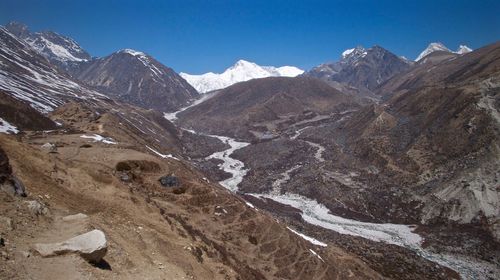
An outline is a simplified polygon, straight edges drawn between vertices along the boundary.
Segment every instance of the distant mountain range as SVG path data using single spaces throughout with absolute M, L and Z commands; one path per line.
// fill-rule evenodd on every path
M 179 73 L 185 79 L 195 88 L 201 93 L 204 93 L 215 90 L 225 88 L 236 83 L 258 78 L 273 77 L 295 77 L 305 72 L 297 67 L 289 66 L 276 67 L 270 66 L 260 66 L 252 62 L 244 60 L 239 60 L 231 67 L 227 69 L 222 73 L 219 74 L 210 72 L 200 75 L 193 75 L 185 73 Z

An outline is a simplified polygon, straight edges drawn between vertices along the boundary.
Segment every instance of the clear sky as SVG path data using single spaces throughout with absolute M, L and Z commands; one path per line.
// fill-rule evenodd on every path
M 227 0 L 201 1 L 182 0 L 172 1 L 132 1 L 90 0 L 82 1 L 0 0 L 0 24 L 3 25 L 12 20 L 26 23 L 32 31 L 52 30 L 76 39 L 92 56 L 104 56 L 122 48 L 130 48 L 146 52 L 177 71 L 197 74 L 210 71 L 219 72 L 230 66 L 238 59 L 246 59 L 262 65 L 292 65 L 307 69 L 323 62 L 337 60 L 343 50 L 359 45 L 367 47 L 377 44 L 399 55 L 414 59 L 429 42 L 440 41 L 453 50 L 461 43 L 476 48 L 500 40 L 500 0 L 431 0 L 411 1 L 407 0 L 391 1 L 387 0 L 373 1 L 352 0 L 334 1 L 255 0 L 249 1 Z

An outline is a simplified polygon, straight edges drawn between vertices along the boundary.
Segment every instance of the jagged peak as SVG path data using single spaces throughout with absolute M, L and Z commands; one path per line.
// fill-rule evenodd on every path
M 354 48 L 348 49 L 343 52 L 342 53 L 342 57 L 340 58 L 344 59 L 351 56 L 356 55 L 358 55 L 364 53 L 366 51 L 364 47 L 360 45 L 359 45 Z
M 414 60 L 417 61 L 417 62 L 426 56 L 433 52 L 438 51 L 443 51 L 452 53 L 452 51 L 446 47 L 443 43 L 439 42 L 433 42 L 429 44 L 425 50 L 421 52 L 419 56 Z

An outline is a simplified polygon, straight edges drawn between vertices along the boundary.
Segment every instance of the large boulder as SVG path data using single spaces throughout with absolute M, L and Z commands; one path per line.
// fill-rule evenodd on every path
M 160 182 L 162 186 L 169 187 L 174 187 L 179 186 L 179 180 L 176 176 L 170 175 L 168 176 L 164 176 L 159 179 Z
M 36 244 L 34 246 L 35 251 L 44 257 L 54 256 L 71 253 L 76 253 L 88 261 L 94 263 L 99 263 L 107 252 L 107 241 L 104 233 L 99 230 L 93 230 L 91 231 L 74 237 L 60 243 Z

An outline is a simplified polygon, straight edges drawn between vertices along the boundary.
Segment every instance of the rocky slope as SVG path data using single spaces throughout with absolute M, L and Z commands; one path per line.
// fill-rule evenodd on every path
M 179 114 L 179 122 L 182 126 L 212 134 L 237 136 L 248 140 L 272 138 L 281 127 L 288 126 L 293 123 L 310 119 L 319 118 L 323 115 L 352 109 L 359 106 L 356 98 L 337 91 L 318 79 L 303 76 L 293 78 L 275 77 L 253 80 L 236 84 L 220 91 L 213 97 L 199 104 L 184 111 Z

